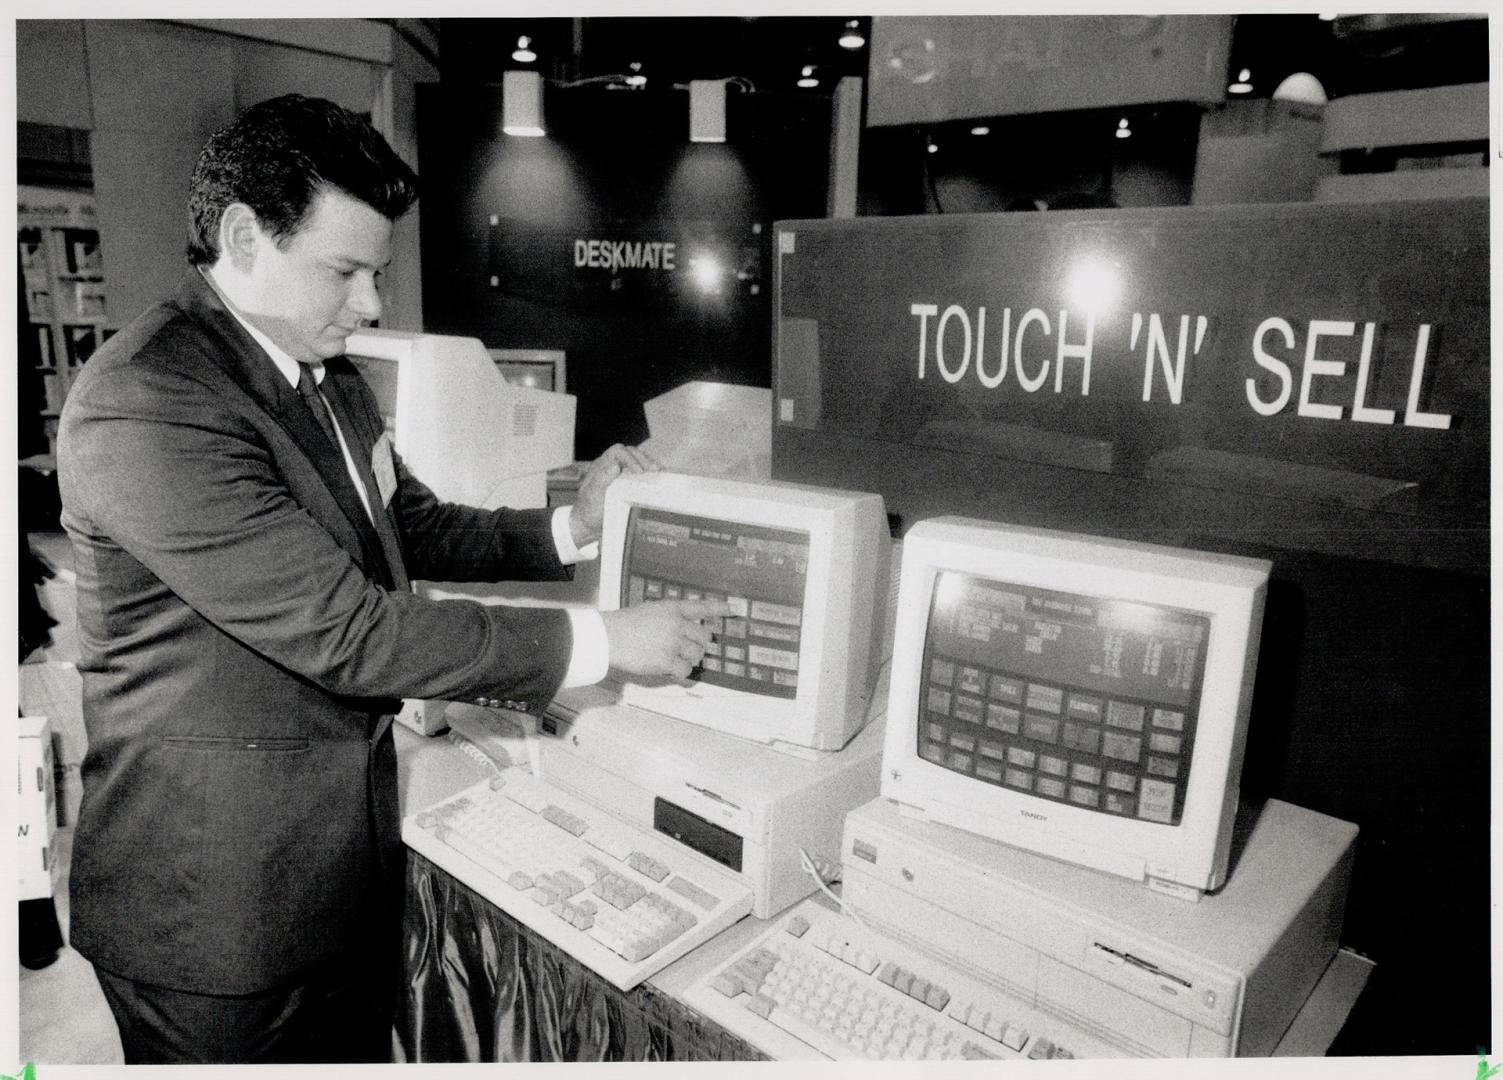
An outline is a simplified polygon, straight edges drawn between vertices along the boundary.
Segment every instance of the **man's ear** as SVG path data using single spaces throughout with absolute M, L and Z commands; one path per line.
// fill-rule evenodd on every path
M 245 204 L 236 202 L 229 205 L 222 213 L 219 228 L 219 242 L 221 256 L 228 259 L 234 268 L 247 273 L 253 265 L 259 248 L 268 241 L 253 210 Z

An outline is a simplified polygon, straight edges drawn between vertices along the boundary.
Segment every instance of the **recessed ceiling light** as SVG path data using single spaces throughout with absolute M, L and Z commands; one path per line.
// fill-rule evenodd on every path
M 974 136 L 984 136 L 990 134 L 991 129 L 985 125 L 978 125 L 971 128 L 970 133 Z
M 528 36 L 523 35 L 518 37 L 516 49 L 512 52 L 512 57 L 516 62 L 527 63 L 535 61 L 538 55 L 530 48 L 531 40 Z
M 801 76 L 797 82 L 797 86 L 801 88 L 814 88 L 818 86 L 819 82 L 818 78 L 814 76 L 815 69 L 815 65 L 804 65 L 801 70 Z
M 1231 84 L 1228 88 L 1228 92 L 1236 94 L 1244 94 L 1249 93 L 1252 89 L 1252 85 L 1250 81 L 1251 75 L 1250 69 L 1243 68 L 1240 71 L 1236 81 Z
M 859 31 L 859 19 L 846 20 L 844 29 L 837 43 L 842 47 L 851 50 L 860 49 L 865 43 L 865 39 Z

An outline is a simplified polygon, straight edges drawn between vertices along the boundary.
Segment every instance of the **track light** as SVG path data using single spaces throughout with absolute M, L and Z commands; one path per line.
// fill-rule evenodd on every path
M 1132 133 L 1130 128 L 1128 119 L 1124 117 L 1119 120 L 1118 126 L 1115 132 L 1115 137 L 1122 139 L 1131 137 Z
M 820 84 L 818 78 L 814 76 L 815 69 L 815 65 L 803 65 L 801 71 L 801 76 L 798 80 L 796 85 L 800 88 L 808 89 L 817 87 Z
M 858 19 L 846 20 L 844 29 L 837 43 L 842 47 L 851 50 L 860 49 L 865 43 L 865 39 L 860 32 Z
M 1250 81 L 1251 75 L 1250 69 L 1244 68 L 1240 70 L 1237 80 L 1228 87 L 1228 92 L 1236 94 L 1248 94 L 1252 89 L 1252 85 Z
M 503 113 L 503 133 L 518 136 L 540 137 L 546 134 L 543 122 L 543 78 L 537 71 L 505 71 L 503 75 L 502 95 Z
M 691 80 L 689 85 L 690 97 L 690 138 L 692 142 L 724 143 L 726 139 L 726 79 L 711 80 Z
M 989 135 L 991 131 L 990 127 L 986 125 L 978 125 L 970 128 L 970 134 L 977 137 Z
M 531 48 L 531 39 L 524 35 L 518 38 L 516 47 L 512 54 L 512 60 L 521 63 L 531 63 L 537 59 L 537 55 Z
M 629 68 L 631 72 L 625 79 L 626 85 L 634 89 L 640 89 L 645 87 L 647 80 L 646 76 L 642 73 L 642 63 L 634 61 L 629 64 Z

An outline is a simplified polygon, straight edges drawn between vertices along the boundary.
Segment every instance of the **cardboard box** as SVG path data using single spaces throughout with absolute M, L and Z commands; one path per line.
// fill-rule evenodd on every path
M 20 717 L 19 722 L 18 755 L 18 900 L 44 898 L 52 895 L 57 871 L 53 842 L 56 826 L 56 810 L 51 727 L 46 717 Z
M 67 826 L 76 825 L 81 801 L 81 766 L 88 745 L 81 710 L 82 679 L 72 662 L 38 661 L 20 665 L 18 687 L 19 706 L 23 715 L 48 717 L 51 723 L 56 792 L 59 814 L 58 824 Z

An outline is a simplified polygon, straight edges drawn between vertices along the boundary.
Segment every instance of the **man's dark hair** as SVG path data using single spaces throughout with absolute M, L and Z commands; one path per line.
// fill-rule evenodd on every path
M 270 236 L 280 245 L 302 226 L 317 193 L 328 186 L 365 203 L 392 221 L 402 216 L 417 198 L 416 176 L 365 118 L 330 101 L 291 94 L 261 102 L 209 138 L 199 157 L 190 183 L 188 258 L 193 265 L 211 265 L 218 257 L 218 230 L 222 214 L 229 205 L 238 201 L 250 207 Z

